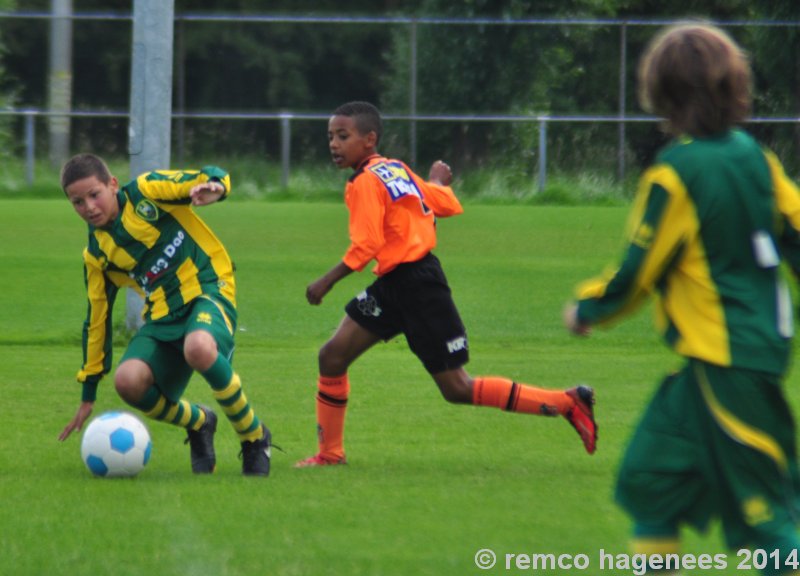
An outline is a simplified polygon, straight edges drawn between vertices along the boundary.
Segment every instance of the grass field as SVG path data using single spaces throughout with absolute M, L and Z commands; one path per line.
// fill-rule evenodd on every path
M 614 261 L 620 249 L 625 208 L 550 207 L 469 205 L 463 217 L 439 222 L 441 258 L 469 332 L 472 374 L 498 374 L 541 386 L 563 388 L 584 381 L 597 388 L 600 440 L 597 454 L 586 456 L 575 432 L 563 421 L 446 404 L 403 340 L 376 347 L 354 366 L 347 435 L 348 467 L 297 471 L 291 465 L 315 450 L 314 403 L 317 350 L 337 325 L 345 302 L 372 279 L 370 274 L 352 275 L 335 288 L 320 308 L 305 304 L 304 287 L 337 261 L 347 244 L 345 207 L 329 203 L 226 203 L 201 210 L 231 251 L 238 268 L 240 323 L 235 364 L 251 400 L 285 453 L 275 452 L 270 479 L 241 478 L 235 434 L 223 424 L 217 435 L 218 472 L 210 477 L 193 477 L 182 430 L 148 421 L 154 445 L 151 463 L 136 480 L 94 480 L 80 461 L 78 436 L 61 445 L 55 438 L 79 405 L 79 387 L 73 380 L 81 359 L 80 333 L 85 307 L 80 256 L 86 230 L 65 201 L 52 200 L 0 201 L 0 252 L 3 271 L 0 394 L 0 575 L 307 575 L 632 574 L 600 565 L 600 553 L 625 554 L 630 523 L 611 501 L 615 470 L 627 438 L 658 378 L 679 364 L 653 333 L 648 312 L 585 341 L 569 337 L 561 325 L 561 309 L 576 283 Z M 590 564 L 585 570 L 505 568 L 505 554 L 585 554 Z M 688 532 L 685 552 L 714 554 L 725 551 L 715 529 L 704 539 Z M 95 412 L 122 407 L 107 378 L 102 384 Z M 208 386 L 197 377 L 189 387 L 189 399 L 214 405 Z M 498 565 L 486 571 L 475 567 L 476 551 L 489 548 L 498 555 Z M 795 406 L 797 376 L 789 381 Z

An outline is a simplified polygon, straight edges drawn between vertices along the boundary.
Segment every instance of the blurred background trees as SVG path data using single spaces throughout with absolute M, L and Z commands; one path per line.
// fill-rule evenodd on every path
M 430 114 L 489 115 L 493 114 L 618 115 L 620 106 L 621 27 L 610 19 L 625 19 L 635 23 L 625 26 L 625 113 L 642 115 L 635 99 L 635 68 L 641 49 L 664 20 L 696 17 L 732 23 L 727 29 L 754 56 L 757 116 L 800 116 L 800 30 L 797 26 L 763 27 L 745 25 L 753 20 L 800 21 L 800 4 L 795 0 L 591 0 L 419 0 L 273 1 L 257 7 L 247 0 L 175 0 L 175 15 L 264 14 L 295 16 L 346 16 L 462 19 L 457 23 L 404 21 L 390 24 L 366 20 L 358 22 L 210 22 L 178 18 L 175 29 L 174 110 L 192 112 L 297 112 L 326 114 L 342 102 L 356 99 L 374 101 L 387 115 Z M 73 21 L 73 110 L 127 111 L 129 101 L 131 22 L 124 18 Z M 422 163 L 444 154 L 458 166 L 489 166 L 518 158 L 520 170 L 530 172 L 539 128 L 535 123 L 453 122 L 418 122 L 418 157 Z M 49 22 L 40 18 L 0 18 L 0 106 L 47 108 Z M 272 121 L 227 121 L 186 119 L 178 133 L 188 157 L 224 151 L 276 159 L 280 152 L 279 123 Z M 618 135 L 615 124 L 552 125 L 549 146 L 554 165 L 613 164 Z M 74 118 L 71 138 L 75 149 L 90 147 L 103 153 L 124 155 L 128 144 L 126 118 Z M 322 120 L 292 121 L 292 152 L 300 161 L 327 158 Z M 782 154 L 789 165 L 800 165 L 800 128 L 796 125 L 754 125 L 751 129 Z M 627 151 L 632 161 L 646 162 L 661 140 L 655 123 L 627 126 Z M 130 14 L 132 0 L 73 0 L 75 13 Z M 409 122 L 399 119 L 389 122 L 385 152 L 403 156 L 409 152 Z M 0 10 L 41 13 L 50 10 L 50 0 L 0 0 Z M 7 118 L 0 128 L 6 152 L 19 149 L 19 121 Z M 564 19 L 547 25 L 529 24 L 534 19 Z M 416 74 L 416 93 L 411 98 L 412 69 Z M 466 19 L 485 19 L 482 25 L 467 25 Z M 412 45 L 415 49 L 416 68 L 412 68 Z

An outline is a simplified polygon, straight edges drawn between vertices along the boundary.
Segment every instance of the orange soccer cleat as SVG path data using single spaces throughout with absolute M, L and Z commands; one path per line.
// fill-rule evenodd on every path
M 566 390 L 566 394 L 574 400 L 575 406 L 565 413 L 564 416 L 579 434 L 587 452 L 592 455 L 596 451 L 597 433 L 598 427 L 594 419 L 593 406 L 595 402 L 594 392 L 592 388 L 584 385 Z
M 336 465 L 343 465 L 347 463 L 345 457 L 343 456 L 339 458 L 332 459 L 325 457 L 321 454 L 318 454 L 297 462 L 294 466 L 296 468 L 301 468 Z

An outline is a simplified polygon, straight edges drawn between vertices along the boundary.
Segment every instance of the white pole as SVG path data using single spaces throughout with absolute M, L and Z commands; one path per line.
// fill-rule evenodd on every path
M 130 174 L 132 179 L 144 172 L 156 169 L 166 169 L 170 167 L 173 44 L 174 12 L 174 0 L 134 0 L 133 15 L 133 34 L 129 136 Z M 142 325 L 141 315 L 143 301 L 133 290 L 127 290 L 126 327 L 131 331 Z
M 53 17 L 50 24 L 49 80 L 48 85 L 48 106 L 50 110 L 64 112 L 64 115 L 53 115 L 48 118 L 49 146 L 49 158 L 52 166 L 60 168 L 69 156 L 70 126 L 70 116 L 72 97 L 72 0 L 51 0 L 51 12 Z

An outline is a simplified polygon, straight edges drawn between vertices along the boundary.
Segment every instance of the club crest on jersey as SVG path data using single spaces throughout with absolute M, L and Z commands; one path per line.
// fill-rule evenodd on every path
M 154 203 L 148 199 L 143 199 L 136 204 L 135 212 L 138 216 L 147 221 L 152 222 L 157 220 L 159 215 L 158 209 Z

